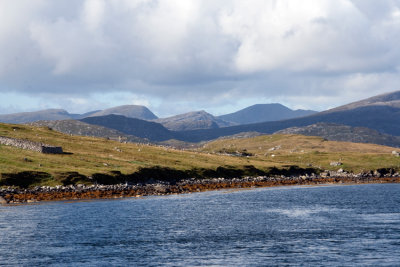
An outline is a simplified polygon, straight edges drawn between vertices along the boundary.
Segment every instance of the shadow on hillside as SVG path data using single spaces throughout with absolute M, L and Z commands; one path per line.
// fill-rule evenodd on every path
M 235 168 L 231 166 L 221 166 L 215 169 L 196 168 L 188 170 L 181 170 L 165 167 L 157 166 L 144 168 L 140 168 L 138 171 L 131 174 L 123 174 L 119 171 L 112 171 L 108 173 L 95 173 L 90 177 L 74 172 L 61 172 L 53 175 L 43 172 L 27 171 L 16 173 L 1 173 L 0 186 L 16 186 L 22 188 L 28 188 L 40 185 L 53 185 L 55 184 L 66 185 L 87 184 L 85 185 L 96 184 L 110 185 L 123 183 L 132 184 L 149 184 L 161 182 L 166 182 L 170 184 L 175 184 L 180 181 L 193 178 L 197 179 L 218 178 L 230 179 L 235 178 L 265 176 L 298 176 L 307 174 L 309 175 L 313 173 L 318 174 L 320 170 L 312 168 L 301 168 L 297 166 L 290 166 L 280 169 L 274 167 L 263 170 L 258 169 L 251 165 L 248 165 L 241 168 Z

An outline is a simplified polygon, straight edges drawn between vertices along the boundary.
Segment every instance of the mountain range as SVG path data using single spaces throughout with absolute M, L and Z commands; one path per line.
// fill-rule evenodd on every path
M 280 104 L 258 104 L 238 111 L 234 113 L 220 116 L 215 116 L 205 111 L 195 111 L 164 118 L 159 118 L 145 106 L 135 105 L 126 105 L 114 107 L 103 110 L 98 110 L 92 111 L 82 114 L 72 114 L 62 109 L 49 109 L 32 112 L 28 112 L 0 115 L 0 122 L 9 123 L 27 123 L 39 121 L 48 121 L 73 119 L 77 120 L 92 117 L 97 117 L 109 115 L 120 115 L 128 118 L 132 118 L 156 122 L 161 124 L 171 131 L 183 131 L 203 129 L 212 129 L 262 121 L 273 121 L 296 117 L 300 117 L 308 114 L 317 113 L 314 111 L 292 110 Z
M 318 113 L 310 110 L 292 110 L 280 104 L 263 104 L 255 105 L 233 113 L 219 116 L 214 116 L 204 111 L 196 111 L 165 118 L 159 118 L 144 106 L 127 105 L 99 111 L 95 111 L 84 114 L 71 114 L 63 110 L 55 109 L 35 112 L 0 115 L 0 121 L 12 123 L 22 123 L 34 120 L 43 120 L 37 124 L 48 126 L 60 131 L 75 134 L 101 136 L 105 137 L 123 135 L 126 140 L 148 140 L 152 142 L 160 142 L 173 139 L 185 142 L 194 142 L 207 141 L 227 136 L 239 136 L 245 133 L 271 134 L 283 130 L 283 133 L 294 133 L 320 136 L 332 140 L 372 143 L 400 146 L 398 136 L 400 136 L 400 90 L 355 102 Z M 89 129 L 87 125 L 95 125 L 100 128 Z M 71 120 L 80 120 L 80 123 L 72 123 Z
M 141 119 L 146 120 L 158 119 L 147 107 L 136 105 L 124 105 L 103 110 L 98 110 L 92 111 L 82 114 L 72 114 L 63 109 L 49 109 L 31 112 L 27 112 L 8 114 L 4 114 L 0 115 L 0 122 L 9 123 L 28 123 L 43 120 L 51 121 L 54 120 L 81 119 L 88 117 L 101 116 L 113 114 L 120 115 L 128 117 Z
M 223 136 L 228 136 L 243 132 L 250 132 L 254 131 L 266 134 L 271 134 L 277 131 L 292 127 L 302 127 L 323 122 L 340 124 L 355 127 L 364 127 L 372 129 L 384 134 L 396 136 L 400 136 L 400 108 L 395 105 L 400 99 L 400 91 L 386 94 L 370 98 L 329 110 L 303 117 L 285 120 L 242 125 L 215 129 L 211 129 L 197 130 L 182 132 L 183 138 L 185 141 L 196 142 L 210 140 Z

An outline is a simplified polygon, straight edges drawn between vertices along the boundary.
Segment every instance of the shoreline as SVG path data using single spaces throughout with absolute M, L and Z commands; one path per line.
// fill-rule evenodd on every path
M 310 177 L 303 176 L 293 177 L 251 177 L 227 179 L 223 178 L 205 179 L 186 179 L 173 184 L 169 183 L 158 183 L 130 185 L 126 184 L 108 185 L 74 185 L 50 187 L 46 186 L 37 187 L 30 189 L 26 189 L 6 188 L 0 189 L 0 204 L 4 205 L 13 204 L 20 204 L 47 201 L 89 200 L 94 199 L 111 199 L 131 197 L 154 196 L 160 196 L 220 190 L 225 189 L 255 188 L 266 187 L 290 186 L 305 185 L 359 184 L 394 183 L 400 183 L 400 176 L 394 176 L 390 175 L 382 177 L 373 176 L 363 177 L 359 175 L 343 175 L 345 176 L 325 177 L 318 176 Z

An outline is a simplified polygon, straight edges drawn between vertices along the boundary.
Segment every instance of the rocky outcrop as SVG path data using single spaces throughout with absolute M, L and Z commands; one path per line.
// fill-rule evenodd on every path
M 27 150 L 30 150 L 42 153 L 51 154 L 63 154 L 63 152 L 62 147 L 54 146 L 52 146 L 37 142 L 34 142 L 27 140 L 12 138 L 8 137 L 0 136 L 0 144 L 5 145 L 11 146 Z

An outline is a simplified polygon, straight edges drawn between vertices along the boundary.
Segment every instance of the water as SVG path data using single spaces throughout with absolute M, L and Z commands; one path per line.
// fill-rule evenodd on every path
M 312 266 L 319 265 L 346 266 L 350 265 L 373 266 L 400 266 L 400 184 L 346 186 L 266 188 L 250 190 L 210 192 L 186 195 L 105 201 L 71 202 L 54 202 L 35 205 L 0 206 L 0 265 L 36 266 L 41 265 L 72 266 L 180 266 L 221 266 L 300 265 Z

